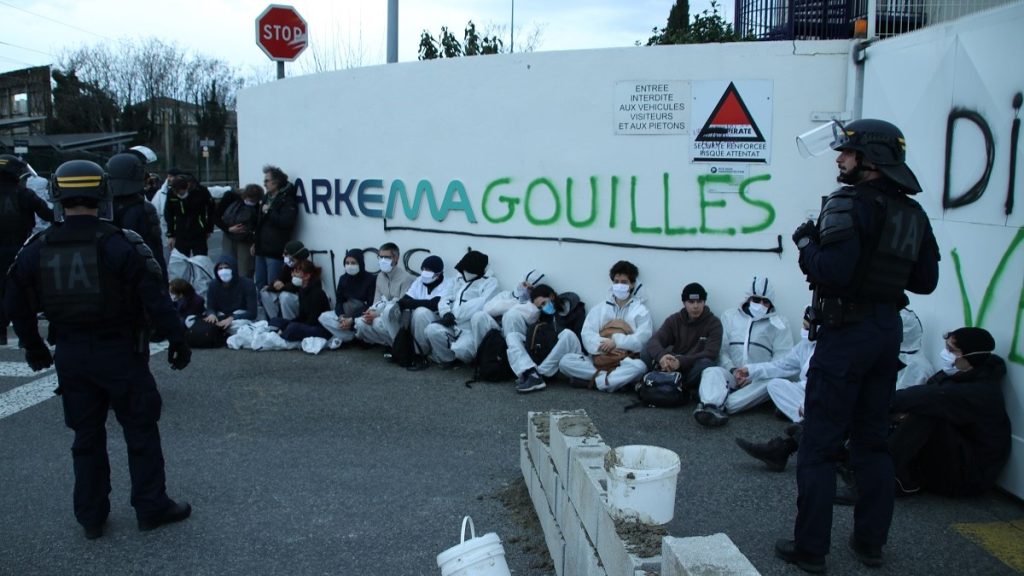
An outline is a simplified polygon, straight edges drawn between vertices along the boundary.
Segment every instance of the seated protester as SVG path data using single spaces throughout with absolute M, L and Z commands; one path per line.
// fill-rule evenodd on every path
M 332 336 L 328 346 L 333 349 L 356 338 L 355 320 L 367 310 L 373 301 L 376 279 L 373 275 L 365 270 L 363 251 L 359 249 L 351 249 L 346 252 L 343 262 L 345 272 L 338 280 L 335 302 L 335 310 L 322 312 L 318 321 Z
M 239 320 L 255 321 L 257 312 L 257 299 L 255 286 L 252 280 L 238 276 L 234 259 L 228 255 L 222 255 L 215 267 L 216 280 L 209 284 L 204 322 L 216 325 L 231 336 L 238 330 L 234 323 Z
M 900 349 L 899 359 L 904 367 L 898 372 L 896 390 L 900 390 L 922 384 L 935 372 L 933 367 L 924 354 L 920 353 L 923 339 L 923 327 L 920 320 L 916 314 L 908 308 L 904 308 L 899 312 L 903 326 L 903 334 Z
M 442 297 L 450 292 L 453 283 L 451 279 L 445 277 L 443 260 L 434 254 L 424 259 L 419 277 L 413 282 L 406 294 L 397 302 L 403 316 L 408 312 L 409 318 L 409 327 L 419 353 L 423 358 L 409 369 L 418 369 L 422 363 L 426 367 L 426 358 L 430 353 L 430 343 L 426 336 L 426 330 L 428 326 L 439 319 L 437 311 Z
M 942 366 L 925 384 L 896 391 L 889 408 L 896 426 L 888 441 L 895 469 L 897 494 L 911 494 L 923 489 L 950 496 L 964 496 L 980 494 L 992 487 L 1009 456 L 1011 445 L 1011 424 L 1006 412 L 1002 387 L 1006 369 L 1003 359 L 992 353 L 996 344 L 990 333 L 981 328 L 963 327 L 945 335 L 946 345 L 941 354 Z
M 693 415 L 700 424 L 711 427 L 722 426 L 728 422 L 728 415 L 750 408 L 768 400 L 767 379 L 737 378 L 736 372 L 739 368 L 752 363 L 766 362 L 781 358 L 794 346 L 793 337 L 788 322 L 778 314 L 774 306 L 774 288 L 767 278 L 754 277 L 747 290 L 747 298 L 739 307 L 726 310 L 721 317 L 723 328 L 723 345 L 718 365 L 704 370 L 699 388 L 700 402 Z
M 199 318 L 203 316 L 205 309 L 205 300 L 197 293 L 192 285 L 186 280 L 182 278 L 177 278 L 169 282 L 169 294 L 180 319 L 186 326 L 192 325 L 186 322 L 189 317 Z
M 279 317 L 289 320 L 295 318 L 298 313 L 298 290 L 292 283 L 292 273 L 298 263 L 309 258 L 309 251 L 301 241 L 293 240 L 286 244 L 283 253 L 283 263 L 278 276 L 260 291 L 260 301 L 268 320 Z
M 438 304 L 438 312 L 440 319 L 426 327 L 425 334 L 430 346 L 430 358 L 444 368 L 452 368 L 458 360 L 468 364 L 475 359 L 477 349 L 487 331 L 475 333 L 472 321 L 474 315 L 483 310 L 484 305 L 498 292 L 498 281 L 493 275 L 487 275 L 488 255 L 470 249 L 454 267 L 461 275 L 456 277 L 451 288 Z
M 398 321 L 387 322 L 396 310 L 398 300 L 409 290 L 414 278 L 399 265 L 400 251 L 396 244 L 388 242 L 378 248 L 378 263 L 379 271 L 376 276 L 373 305 L 355 320 L 356 337 L 367 344 L 377 344 L 390 347 L 397 332 Z
M 629 261 L 619 261 L 610 268 L 609 275 L 612 283 L 607 301 L 594 307 L 587 313 L 581 333 L 581 341 L 583 348 L 592 354 L 576 353 L 565 354 L 559 364 L 559 371 L 569 377 L 573 385 L 582 385 L 611 393 L 639 379 L 646 373 L 646 364 L 638 357 L 653 334 L 653 324 L 650 313 L 639 294 L 642 285 L 637 285 L 638 268 Z
M 239 264 L 239 273 L 243 276 L 252 278 L 255 270 L 252 248 L 255 236 L 255 230 L 259 214 L 259 203 L 263 197 L 263 189 L 257 184 L 248 184 L 239 195 L 230 191 L 225 194 L 217 205 L 215 214 L 216 224 L 223 232 L 222 243 L 222 253 L 235 257 Z
M 475 333 L 484 334 L 493 329 L 501 329 L 503 335 L 507 336 L 510 330 L 525 334 L 528 322 L 524 318 L 522 314 L 508 316 L 509 322 L 504 321 L 507 312 L 515 308 L 523 307 L 519 310 L 528 312 L 528 316 L 532 315 L 531 323 L 536 321 L 536 307 L 531 306 L 530 291 L 545 275 L 536 270 L 531 270 L 526 276 L 514 289 L 497 292 L 484 306 L 483 310 L 475 314 L 472 320 L 473 329 Z
M 293 319 L 275 318 L 268 321 L 271 326 L 279 330 L 283 339 L 290 342 L 297 342 L 309 337 L 331 338 L 331 334 L 319 322 L 320 315 L 330 309 L 330 301 L 321 284 L 321 269 L 308 260 L 302 260 L 297 262 L 292 271 L 291 284 L 297 289 L 298 303 L 298 313 Z
M 689 283 L 682 290 L 683 310 L 669 316 L 649 341 L 641 357 L 651 369 L 666 372 L 677 372 L 681 374 L 683 389 L 688 392 L 696 391 L 704 369 L 714 366 L 718 359 L 722 343 L 722 323 L 706 305 L 707 291 L 698 283 Z
M 527 347 L 527 334 L 525 328 L 508 330 L 505 337 L 508 350 L 508 358 L 510 366 L 517 377 L 516 390 L 520 393 L 526 393 L 546 388 L 546 378 L 555 376 L 558 372 L 560 360 L 567 354 L 582 354 L 582 346 L 576 333 L 562 321 L 567 314 L 559 314 L 558 296 L 552 288 L 544 283 L 531 287 L 529 292 L 530 306 L 533 310 L 523 312 L 517 307 L 505 312 L 505 319 L 521 318 L 523 326 L 539 322 L 551 323 L 553 332 L 558 336 L 552 349 L 539 359 L 533 357 Z M 503 320 L 503 327 L 514 324 Z

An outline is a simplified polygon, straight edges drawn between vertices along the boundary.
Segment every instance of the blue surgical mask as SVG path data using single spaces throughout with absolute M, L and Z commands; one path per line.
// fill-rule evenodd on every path
M 553 302 L 549 301 L 544 304 L 541 310 L 544 314 L 551 315 L 555 314 L 555 307 Z

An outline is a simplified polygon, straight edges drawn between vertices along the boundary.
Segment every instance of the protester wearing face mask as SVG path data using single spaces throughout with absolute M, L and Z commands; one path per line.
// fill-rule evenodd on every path
M 425 334 L 430 346 L 430 358 L 444 369 L 454 367 L 457 360 L 468 364 L 475 359 L 476 353 L 483 336 L 473 330 L 472 319 L 475 314 L 482 311 L 485 305 L 498 291 L 498 280 L 491 274 L 487 273 L 488 255 L 470 249 L 454 267 L 458 274 L 449 291 L 441 299 L 438 305 L 438 314 L 440 318 L 426 327 Z
M 1011 425 L 1005 409 L 1003 386 L 1006 369 L 1003 359 L 994 353 L 995 343 L 990 333 L 982 328 L 964 327 L 945 334 L 945 346 L 941 354 L 942 368 L 923 385 L 900 390 L 893 395 L 890 412 L 897 426 L 888 439 L 895 469 L 897 494 L 907 495 L 926 490 L 949 496 L 967 496 L 983 493 L 993 486 L 1009 455 L 1011 447 Z
M 582 355 L 582 347 L 578 335 L 564 322 L 572 305 L 559 306 L 564 303 L 551 287 L 545 284 L 539 284 L 531 287 L 528 293 L 529 303 L 538 318 L 530 322 L 550 323 L 557 338 L 553 348 L 545 355 L 538 354 L 532 355 L 527 348 L 527 337 L 526 330 L 513 329 L 506 333 L 507 352 L 510 366 L 517 377 L 516 390 L 520 393 L 527 393 L 546 388 L 547 379 L 557 375 L 562 358 L 569 354 Z M 515 308 L 506 313 L 507 318 L 519 317 L 528 320 L 523 313 L 517 313 Z M 579 299 L 573 294 L 569 293 L 574 298 Z
M 794 345 L 792 331 L 786 319 L 777 313 L 773 303 L 775 294 L 773 286 L 766 277 L 754 277 L 747 287 L 746 298 L 739 307 L 726 310 L 721 317 L 723 328 L 723 345 L 717 366 L 705 369 L 702 374 L 699 391 L 700 403 L 694 413 L 694 417 L 702 426 L 713 427 L 722 426 L 728 422 L 729 415 L 752 407 L 768 400 L 767 379 L 759 378 L 738 377 L 737 371 L 748 364 L 774 361 L 783 357 Z
M 227 255 L 222 255 L 215 267 L 216 280 L 209 284 L 204 322 L 215 325 L 231 336 L 237 331 L 236 320 L 255 321 L 257 312 L 257 297 L 254 283 L 247 278 L 238 276 L 236 264 L 233 258 Z
M 259 205 L 264 193 L 262 187 L 256 184 L 248 184 L 240 193 L 228 192 L 223 196 L 217 206 L 215 217 L 217 226 L 223 231 L 222 242 L 222 253 L 231 255 L 237 259 L 240 274 L 250 278 L 254 275 L 254 257 L 251 253 L 259 214 Z
M 425 368 L 428 362 L 426 358 L 430 355 L 430 343 L 426 336 L 426 327 L 440 318 L 437 311 L 441 298 L 450 291 L 453 281 L 444 274 L 444 262 L 439 256 L 431 255 L 423 260 L 419 277 L 414 281 L 404 296 L 398 301 L 402 316 L 392 316 L 391 321 L 398 323 L 407 322 L 416 345 L 417 361 L 408 369 L 412 370 Z M 399 329 L 396 324 L 394 331 Z
M 171 193 L 168 197 L 164 209 L 164 217 L 167 224 L 168 246 L 170 250 L 176 250 L 185 256 L 204 255 L 208 254 L 208 238 L 213 233 L 214 221 L 215 203 L 209 191 L 190 174 L 183 174 L 175 179 L 171 187 Z
M 559 364 L 559 371 L 570 378 L 570 384 L 577 387 L 595 388 L 602 391 L 613 392 L 640 379 L 646 372 L 646 363 L 638 357 L 653 334 L 653 321 L 640 293 L 641 285 L 637 283 L 639 272 L 635 265 L 627 261 L 617 261 L 608 272 L 611 283 L 607 300 L 591 308 L 587 314 L 580 335 L 583 351 L 564 355 Z
M 190 327 L 196 319 L 202 317 L 205 310 L 205 301 L 203 297 L 197 293 L 192 285 L 186 280 L 182 278 L 177 278 L 169 282 L 169 294 L 180 319 L 186 327 Z
M 309 251 L 301 241 L 293 240 L 286 244 L 282 253 L 282 265 L 276 278 L 260 291 L 260 302 L 268 320 L 279 317 L 288 320 L 294 319 L 298 313 L 298 290 L 292 283 L 292 273 L 297 265 L 309 258 Z
M 373 302 L 376 278 L 365 270 L 363 249 L 351 249 L 346 252 L 343 262 L 344 272 L 338 280 L 335 300 L 336 304 L 333 311 L 324 311 L 319 318 L 320 324 L 332 334 L 327 348 L 335 349 L 356 338 L 355 319 L 362 315 Z
M 292 271 L 291 284 L 297 290 L 298 304 L 298 311 L 294 319 L 274 318 L 268 321 L 271 326 L 279 330 L 283 340 L 290 342 L 299 342 L 306 338 L 315 337 L 327 339 L 331 337 L 331 333 L 320 324 L 319 319 L 322 314 L 330 309 L 330 302 L 321 282 L 321 269 L 308 260 L 303 260 L 296 263 Z
M 409 289 L 415 278 L 400 265 L 400 249 L 395 243 L 388 242 L 381 245 L 378 251 L 377 265 L 379 271 L 376 276 L 373 304 L 359 317 L 354 321 L 357 339 L 367 344 L 374 345 L 391 346 L 397 333 L 397 322 L 387 320 L 399 315 L 398 301 Z

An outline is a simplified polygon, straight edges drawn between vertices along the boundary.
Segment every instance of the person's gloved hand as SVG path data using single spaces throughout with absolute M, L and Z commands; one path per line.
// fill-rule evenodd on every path
M 53 358 L 47 346 L 41 342 L 26 349 L 25 354 L 26 362 L 33 371 L 40 371 L 48 368 L 53 365 Z
M 450 312 L 443 315 L 437 322 L 443 326 L 448 327 L 453 327 L 456 323 L 456 319 L 453 313 Z
M 814 222 L 808 220 L 797 227 L 792 236 L 792 239 L 795 244 L 799 245 L 801 239 L 805 237 L 816 243 L 818 238 L 817 228 Z
M 183 342 L 178 342 L 170 343 L 168 350 L 168 360 L 173 370 L 181 370 L 188 366 L 191 358 L 192 352 L 188 344 Z

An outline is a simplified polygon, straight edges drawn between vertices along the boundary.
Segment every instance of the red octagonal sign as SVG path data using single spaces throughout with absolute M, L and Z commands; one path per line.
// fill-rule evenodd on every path
M 257 43 L 270 59 L 277 61 L 293 61 L 303 52 L 307 45 L 307 23 L 292 6 L 272 4 L 265 9 L 256 20 L 256 31 Z

